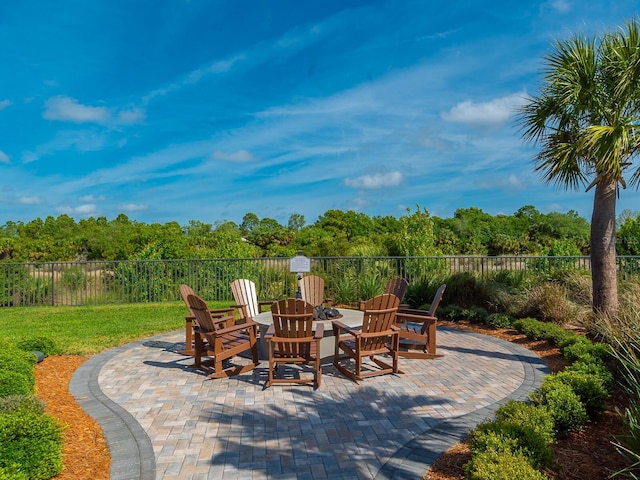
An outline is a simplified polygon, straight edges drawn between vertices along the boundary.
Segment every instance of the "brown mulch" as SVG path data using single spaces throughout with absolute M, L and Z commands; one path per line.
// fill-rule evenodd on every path
M 89 357 L 77 356 L 56 356 L 47 358 L 36 366 L 36 393 L 45 403 L 47 411 L 66 425 L 64 449 L 64 470 L 55 480 L 108 480 L 110 473 L 110 459 L 107 445 L 97 422 L 83 411 L 68 390 L 68 384 L 74 372 Z M 605 480 L 610 473 L 624 467 L 624 462 L 611 443 L 612 436 L 621 433 L 622 424 L 614 409 L 625 407 L 624 395 L 617 392 L 606 411 L 601 413 L 581 431 L 573 433 L 554 446 L 556 464 L 553 469 L 545 472 L 550 478 L 572 480 Z M 441 322 L 442 325 L 483 333 L 517 343 L 533 351 L 542 358 L 552 371 L 559 371 L 566 365 L 558 349 L 543 341 L 532 341 L 512 330 L 498 330 L 465 322 Z M 464 442 L 456 445 L 440 457 L 424 476 L 424 480 L 462 480 L 464 464 L 470 460 L 470 454 L 467 446 Z
M 90 357 L 64 355 L 48 357 L 36 365 L 36 395 L 44 401 L 47 412 L 56 418 L 66 427 L 64 431 L 63 460 L 64 470 L 54 479 L 59 480 L 108 480 L 110 476 L 110 458 L 107 443 L 97 422 L 82 409 L 67 389 L 72 376 L 76 369 Z

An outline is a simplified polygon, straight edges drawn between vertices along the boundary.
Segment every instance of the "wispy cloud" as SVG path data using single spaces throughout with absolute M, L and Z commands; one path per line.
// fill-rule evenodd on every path
M 117 207 L 120 211 L 125 212 L 136 212 L 145 211 L 149 209 L 148 205 L 139 204 L 131 203 L 126 203 L 124 204 L 119 204 Z
M 26 205 L 33 205 L 40 204 L 42 201 L 40 197 L 36 196 L 22 196 L 15 199 L 15 203 Z
M 113 124 L 118 125 L 127 125 L 142 122 L 145 117 L 144 109 L 138 108 L 125 109 L 117 111 L 104 106 L 94 106 L 81 104 L 76 99 L 66 96 L 57 96 L 49 99 L 45 104 L 43 119 L 76 123 L 91 123 L 103 125 Z
M 48 142 L 38 146 L 34 151 L 26 151 L 22 153 L 22 162 L 26 164 L 38 160 L 42 157 L 61 151 L 67 151 L 72 149 L 80 152 L 99 151 L 106 145 L 108 140 L 106 134 L 92 130 L 73 130 L 69 131 L 61 131 L 56 134 L 55 138 Z
M 4 110 L 6 108 L 11 105 L 11 101 L 7 99 L 0 101 L 0 111 Z
M 101 202 L 105 201 L 106 197 L 102 195 L 102 196 L 95 197 L 94 195 L 86 195 L 81 197 L 80 196 L 80 201 L 88 203 Z
M 10 157 L 4 152 L 0 150 L 0 163 L 10 163 Z
M 67 206 L 59 207 L 56 209 L 60 214 L 75 215 L 84 217 L 95 216 L 98 212 L 97 205 L 88 203 L 90 204 L 83 204 L 75 207 Z
M 525 100 L 525 93 L 518 93 L 503 97 L 494 99 L 487 102 L 481 102 L 465 101 L 458 104 L 442 114 L 442 118 L 446 121 L 468 125 L 480 129 L 493 129 L 502 126 L 513 117 L 516 112 L 518 106 L 524 104 Z
M 73 98 L 62 96 L 58 96 L 49 99 L 45 104 L 44 118 L 49 120 L 66 121 L 78 123 L 105 123 L 110 117 L 109 110 L 105 107 L 100 107 L 83 105 Z
M 220 151 L 214 152 L 211 156 L 212 159 L 225 161 L 230 162 L 251 162 L 257 159 L 247 150 L 242 149 L 234 152 L 227 153 Z
M 392 171 L 392 172 L 369 175 L 369 174 L 354 178 L 347 178 L 343 181 L 345 185 L 358 189 L 376 189 L 388 187 L 394 187 L 400 185 L 403 179 L 403 177 L 401 173 L 397 171 Z

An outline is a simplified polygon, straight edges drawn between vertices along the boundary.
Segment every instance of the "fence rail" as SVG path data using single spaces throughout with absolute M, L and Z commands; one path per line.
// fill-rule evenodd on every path
M 289 258 L 258 258 L 254 259 L 216 259 L 113 261 L 18 263 L 0 263 L 0 307 L 43 305 L 75 305 L 154 302 L 179 300 L 179 284 L 188 284 L 208 300 L 232 301 L 229 283 L 236 278 L 248 278 L 256 282 L 260 298 L 280 298 L 294 294 L 297 288 L 297 274 L 289 272 Z M 590 257 L 486 256 L 440 256 L 432 257 L 311 257 L 311 272 L 325 277 L 327 289 L 330 293 L 348 278 L 368 278 L 387 279 L 400 276 L 411 282 L 434 275 L 446 276 L 462 272 L 472 272 L 485 278 L 502 270 L 533 270 L 544 274 L 559 269 L 590 269 Z M 640 274 L 640 256 L 619 256 L 617 260 L 620 274 L 626 276 Z

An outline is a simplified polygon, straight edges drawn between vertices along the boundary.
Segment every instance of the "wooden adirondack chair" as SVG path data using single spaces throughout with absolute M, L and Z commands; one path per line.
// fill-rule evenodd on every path
M 274 383 L 313 383 L 315 388 L 319 387 L 321 383 L 320 342 L 324 334 L 323 323 L 317 323 L 315 334 L 313 330 L 313 305 L 300 299 L 288 298 L 271 304 L 273 323 L 267 331 L 265 338 L 268 347 L 269 369 L 269 374 L 266 386 L 270 386 Z M 279 364 L 314 364 L 314 378 L 275 378 L 275 372 Z
M 442 284 L 438 289 L 435 294 L 428 311 L 415 309 L 409 309 L 403 308 L 399 309 L 396 315 L 396 324 L 400 329 L 399 333 L 400 337 L 400 346 L 399 355 L 408 358 L 420 358 L 424 359 L 435 358 L 442 356 L 436 353 L 436 330 L 437 322 L 436 311 L 446 288 L 446 284 Z
M 189 285 L 182 284 L 180 287 L 180 294 L 189 312 L 189 314 L 185 316 L 185 349 L 178 352 L 180 354 L 193 356 L 195 354 L 194 343 L 194 327 L 198 324 L 194 324 L 195 320 L 195 316 L 188 303 L 188 295 L 195 295 L 193 290 Z M 234 310 L 232 307 L 224 309 L 218 309 L 210 310 L 212 316 L 216 317 L 233 316 Z
M 408 282 L 404 278 L 399 277 L 388 280 L 383 293 L 388 294 L 392 294 L 399 298 L 400 304 L 400 309 L 403 305 L 402 302 L 408 287 Z M 358 305 L 358 310 L 364 310 L 365 301 L 360 301 Z
M 231 282 L 231 289 L 235 304 L 231 307 L 238 309 L 240 318 L 241 321 L 255 318 L 253 317 L 263 311 L 263 307 L 271 305 L 274 301 L 258 301 L 255 284 L 253 281 L 246 279 L 238 279 Z
M 361 330 L 353 330 L 339 320 L 332 320 L 335 342 L 335 350 L 333 364 L 344 375 L 354 380 L 360 380 L 369 376 L 390 373 L 401 373 L 398 366 L 399 330 L 394 324 L 394 320 L 399 304 L 399 300 L 394 294 L 381 294 L 365 302 L 363 316 L 363 325 Z M 366 372 L 362 371 L 362 357 L 368 357 L 381 368 Z M 354 359 L 356 368 L 352 371 L 339 363 L 346 359 Z M 391 356 L 392 362 L 391 366 L 375 357 L 385 354 Z M 344 354 L 340 355 L 341 350 Z
M 197 325 L 194 330 L 195 336 L 195 361 L 193 367 L 211 371 L 208 378 L 220 378 L 232 376 L 252 370 L 259 364 L 257 341 L 257 324 L 251 320 L 242 323 L 236 324 L 233 316 L 229 316 L 216 318 L 212 316 L 206 302 L 196 295 L 188 294 L 187 301 L 194 314 Z M 223 361 L 228 360 L 247 350 L 251 350 L 252 364 L 240 365 L 223 368 Z M 207 366 L 202 360 L 202 356 L 212 356 L 213 369 Z
M 325 282 L 323 278 L 315 275 L 306 275 L 300 280 L 301 298 L 315 307 L 322 305 L 329 307 L 332 307 L 332 300 L 324 297 Z

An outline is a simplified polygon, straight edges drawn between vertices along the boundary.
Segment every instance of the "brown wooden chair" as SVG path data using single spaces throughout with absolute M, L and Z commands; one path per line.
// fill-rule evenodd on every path
M 317 306 L 323 305 L 329 307 L 331 307 L 333 303 L 331 299 L 326 299 L 324 296 L 325 282 L 323 278 L 315 275 L 306 275 L 300 280 L 301 298 L 312 305 Z
M 400 308 L 407 305 L 403 305 L 402 302 L 408 287 L 408 281 L 401 277 L 398 277 L 391 279 L 387 282 L 383 293 L 388 294 L 392 294 L 399 298 L 400 304 Z M 357 307 L 361 310 L 364 310 L 365 301 L 360 301 Z
M 214 318 L 205 301 L 196 295 L 189 294 L 187 298 L 188 303 L 194 314 L 197 325 L 194 330 L 195 336 L 195 361 L 193 367 L 211 371 L 208 378 L 220 378 L 227 377 L 250 371 L 259 365 L 257 341 L 257 324 L 251 320 L 242 323 L 236 324 L 233 316 Z M 232 358 L 248 350 L 251 351 L 252 364 L 223 368 L 223 362 Z M 202 361 L 202 356 L 212 356 L 213 370 Z
M 446 288 L 446 284 L 442 284 L 438 289 L 431 303 L 429 310 L 423 310 L 403 308 L 399 309 L 396 315 L 396 324 L 400 329 L 400 346 L 399 355 L 408 358 L 420 358 L 427 359 L 441 357 L 436 352 L 436 330 L 437 322 L 436 311 Z
M 254 318 L 254 316 L 264 311 L 263 307 L 270 306 L 274 301 L 258 301 L 255 284 L 253 281 L 246 279 L 238 279 L 231 282 L 231 289 L 235 304 L 231 306 L 239 311 L 239 316 L 241 321 Z
M 317 323 L 315 334 L 313 330 L 313 305 L 300 299 L 288 298 L 271 304 L 273 323 L 267 331 L 265 338 L 268 347 L 269 369 L 269 376 L 266 386 L 270 387 L 274 383 L 313 383 L 315 388 L 319 387 L 321 383 L 320 342 L 324 334 L 323 323 Z M 314 365 L 314 378 L 275 378 L 274 372 L 280 364 Z
M 188 303 L 188 295 L 195 295 L 193 290 L 189 285 L 182 284 L 180 287 L 180 294 L 189 312 L 189 314 L 185 316 L 185 349 L 178 352 L 180 354 L 193 356 L 195 352 L 193 343 L 194 337 L 193 333 L 194 329 L 195 316 Z M 213 317 L 222 317 L 234 314 L 234 310 L 231 306 L 230 308 L 214 309 L 210 311 Z
M 389 294 L 381 294 L 365 302 L 363 316 L 363 325 L 361 330 L 353 330 L 339 320 L 332 320 L 335 342 L 335 350 L 333 364 L 344 375 L 354 380 L 361 380 L 365 377 L 388 373 L 400 373 L 398 365 L 399 329 L 393 324 L 400 300 L 395 295 Z M 362 357 L 368 357 L 381 368 L 367 372 L 362 371 Z M 349 370 L 338 362 L 346 359 L 353 359 L 355 363 L 354 371 Z M 392 360 L 391 366 L 375 357 L 385 354 L 391 356 Z M 341 335 L 341 331 L 347 334 Z M 340 355 L 341 350 L 344 354 Z
M 404 297 L 406 293 L 408 286 L 407 280 L 401 277 L 397 277 L 389 280 L 386 285 L 384 292 L 388 294 L 392 294 L 398 297 L 400 304 L 402 305 Z

